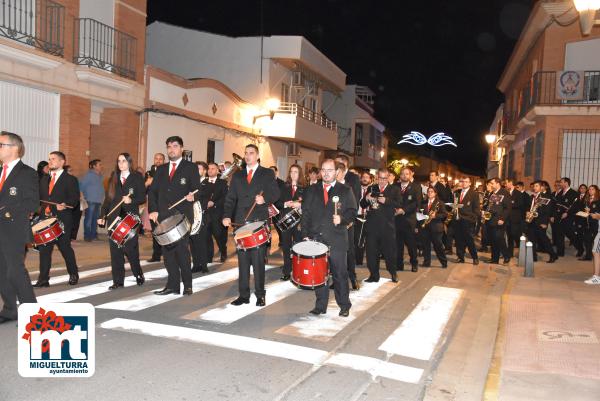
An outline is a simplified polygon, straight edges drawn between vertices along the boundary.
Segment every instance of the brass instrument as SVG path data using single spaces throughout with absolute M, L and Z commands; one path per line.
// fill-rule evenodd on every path
M 538 208 L 542 205 L 546 205 L 549 203 L 549 199 L 538 197 L 533 204 L 532 208 L 530 210 L 526 212 L 526 215 L 525 220 L 527 224 L 532 223 L 534 219 L 538 217 L 538 211 L 537 213 Z
M 233 160 L 231 163 L 231 165 L 222 172 L 220 178 L 224 180 L 228 179 L 230 175 L 241 169 L 242 161 L 243 163 L 243 158 L 237 154 L 236 153 L 232 153 Z
M 454 195 L 454 200 L 452 204 L 450 205 L 452 209 L 450 209 L 452 210 L 447 212 L 447 216 L 444 222 L 445 225 L 449 225 L 453 219 L 456 214 L 456 218 L 458 221 L 459 215 L 459 200 L 455 193 Z
M 423 222 L 422 227 L 424 228 L 428 226 L 433 220 L 436 217 L 438 209 L 438 205 L 436 203 L 436 207 L 432 208 L 428 213 L 427 215 L 427 219 Z
M 379 209 L 379 205 L 380 205 L 377 199 L 380 195 L 379 188 L 378 186 L 372 186 L 370 192 L 371 198 L 369 201 L 371 209 L 375 210 Z M 375 189 L 377 189 L 377 192 L 374 192 Z
M 486 222 L 487 221 L 491 220 L 492 216 L 492 214 L 489 210 L 490 204 L 490 199 L 491 193 L 486 192 L 483 197 L 483 199 L 481 203 L 481 211 L 482 215 L 481 222 L 482 224 Z

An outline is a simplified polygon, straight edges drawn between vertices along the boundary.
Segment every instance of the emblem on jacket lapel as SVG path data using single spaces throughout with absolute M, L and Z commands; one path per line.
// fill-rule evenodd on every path
M 13 187 L 9 188 L 9 195 L 14 196 L 18 195 L 17 194 L 17 189 L 16 187 Z
M 181 178 L 180 183 L 181 185 L 185 185 L 187 181 L 186 178 Z
M 134 193 L 134 192 L 133 188 L 129 188 L 128 193 L 131 197 Z

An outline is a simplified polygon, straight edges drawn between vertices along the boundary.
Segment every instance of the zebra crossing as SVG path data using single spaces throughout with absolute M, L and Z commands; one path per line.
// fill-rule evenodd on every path
M 289 282 L 273 281 L 266 285 L 266 307 L 256 307 L 253 303 L 236 307 L 229 304 L 232 299 L 227 298 L 191 311 L 190 299 L 210 291 L 222 291 L 221 286 L 237 286 L 238 268 L 234 266 L 193 278 L 193 297 L 178 295 L 157 296 L 143 287 L 136 287 L 135 277 L 126 277 L 124 287 L 135 287 L 129 291 L 110 291 L 117 298 L 108 302 L 101 295 L 108 293 L 112 280 L 88 284 L 82 283 L 78 286 L 38 296 L 38 303 L 70 302 L 74 301 L 91 303 L 98 309 L 110 311 L 109 318 L 98 325 L 102 329 L 196 343 L 292 360 L 315 366 L 335 366 L 367 373 L 374 378 L 381 377 L 413 384 L 420 383 L 424 376 L 424 368 L 390 361 L 395 355 L 429 361 L 442 342 L 443 333 L 462 295 L 462 290 L 444 287 L 432 287 L 399 326 L 373 352 L 377 354 L 383 351 L 388 358 L 384 358 L 327 350 L 327 342 L 334 338 L 364 314 L 402 285 L 383 279 L 376 283 L 363 283 L 361 290 L 350 292 L 352 305 L 350 317 L 344 318 L 338 316 L 339 309 L 332 296 L 326 315 L 290 315 L 289 320 L 279 327 L 272 327 L 274 338 L 288 338 L 292 343 L 301 339 L 312 346 L 302 346 L 285 341 L 252 337 L 250 332 L 243 331 L 245 335 L 226 333 L 228 325 L 238 322 L 251 322 L 255 315 L 262 315 L 259 321 L 263 322 L 270 307 L 285 300 L 306 302 L 306 291 L 298 289 Z M 185 313 L 178 315 L 181 320 L 180 325 L 176 325 L 136 319 L 130 315 L 122 316 L 120 312 L 141 312 L 168 303 L 174 304 L 184 302 Z M 167 278 L 167 273 L 163 266 L 145 273 L 147 283 L 151 284 Z M 84 277 L 93 278 L 105 272 L 102 268 L 88 270 Z M 189 321 L 203 323 L 202 329 L 186 326 Z M 266 265 L 267 271 L 275 269 L 275 265 Z M 311 304 L 306 304 L 306 310 L 310 309 Z

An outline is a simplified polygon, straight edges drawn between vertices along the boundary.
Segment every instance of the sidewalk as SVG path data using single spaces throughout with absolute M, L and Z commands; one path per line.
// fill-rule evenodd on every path
M 582 282 L 592 274 L 592 261 L 579 261 L 572 255 L 561 258 L 554 264 L 545 263 L 546 254 L 535 265 L 535 278 L 523 278 L 523 268 L 513 267 L 511 280 L 502 298 L 502 309 L 495 354 L 485 393 L 485 400 L 518 401 L 585 401 L 600 400 L 600 286 L 589 286 Z

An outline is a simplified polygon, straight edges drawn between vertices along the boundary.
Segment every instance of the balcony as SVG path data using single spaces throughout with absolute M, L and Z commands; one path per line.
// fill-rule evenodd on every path
M 93 19 L 87 18 L 76 18 L 74 25 L 74 64 L 86 66 L 110 72 L 135 81 L 136 75 L 136 48 L 137 42 L 136 38 Z
M 312 122 L 323 127 L 335 132 L 337 131 L 337 123 L 329 119 L 324 115 L 313 111 L 307 108 L 296 103 L 282 102 L 276 113 L 294 114 L 299 116 L 299 117 Z
M 64 53 L 65 8 L 61 5 L 50 0 L 1 0 L 0 5 L 0 36 L 36 48 L 53 55 L 63 57 Z

